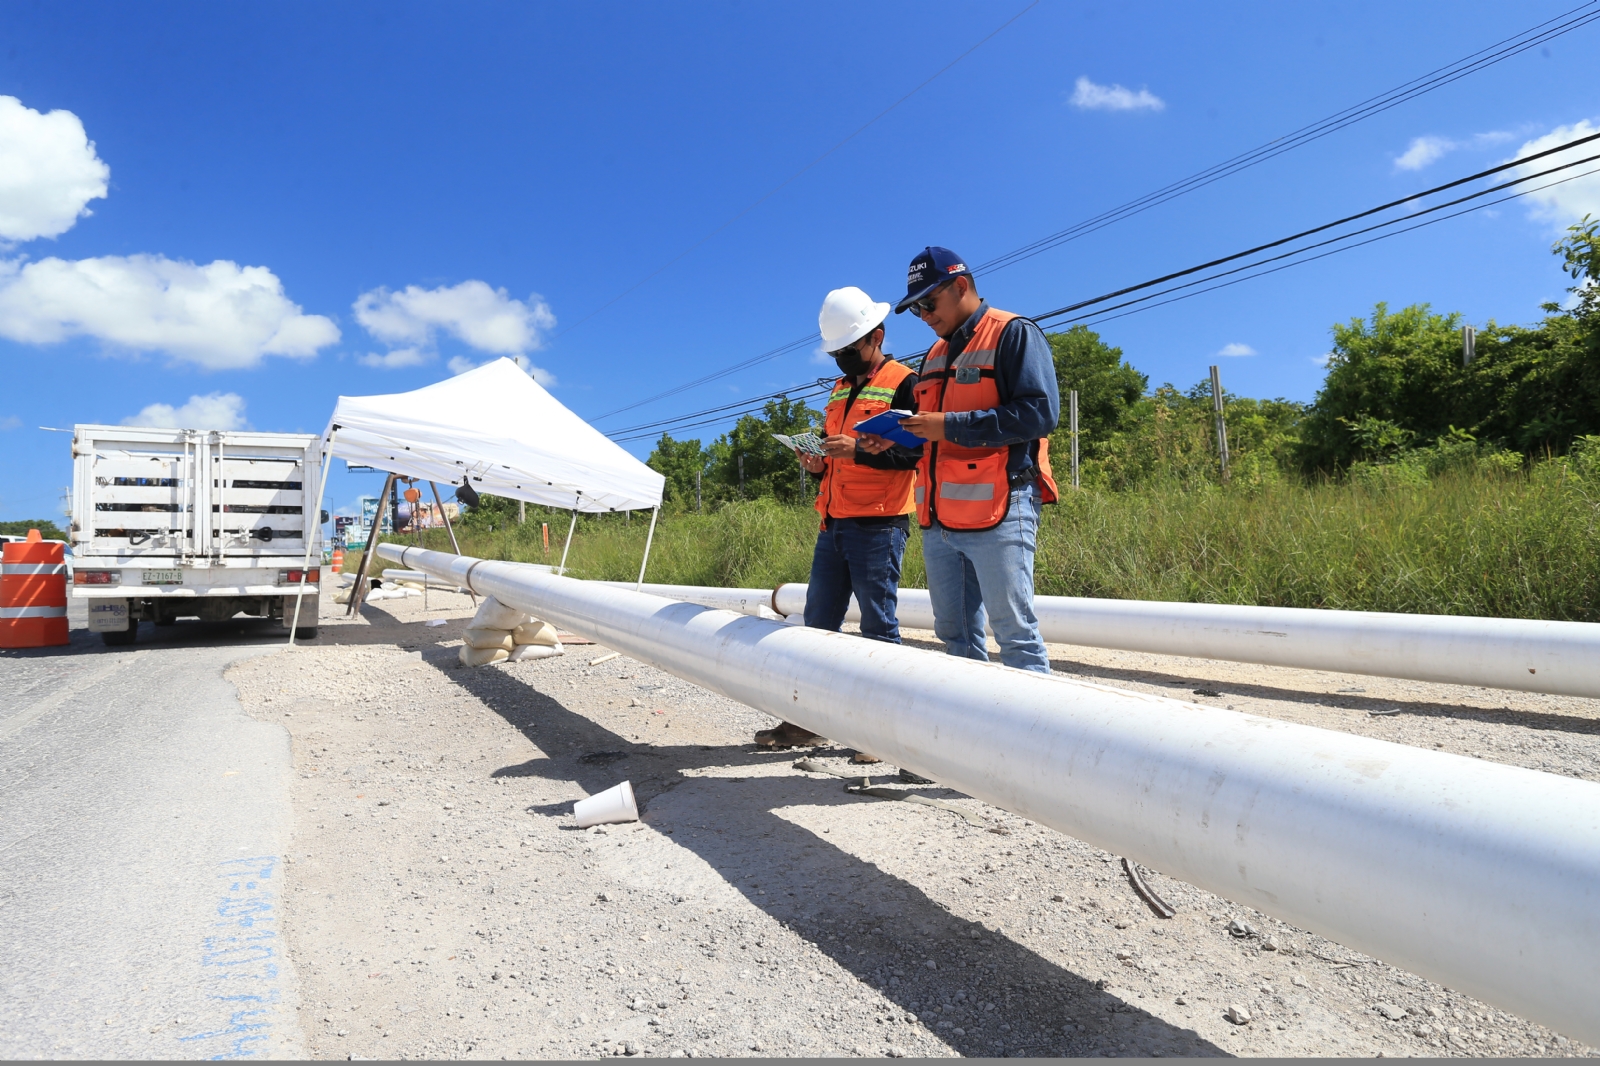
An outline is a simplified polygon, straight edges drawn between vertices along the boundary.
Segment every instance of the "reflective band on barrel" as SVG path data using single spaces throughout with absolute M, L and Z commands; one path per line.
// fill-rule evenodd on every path
M 65 617 L 68 609 L 64 606 L 56 607 L 0 607 L 0 619 L 44 618 Z
M 944 499 L 976 501 L 983 500 L 993 500 L 995 493 L 995 487 L 993 483 L 971 484 L 955 484 L 942 482 L 939 486 L 939 497 Z
M 7 575 L 37 576 L 46 575 L 65 575 L 67 566 L 63 563 L 44 563 L 40 564 L 26 563 L 5 563 L 0 565 L 0 573 Z

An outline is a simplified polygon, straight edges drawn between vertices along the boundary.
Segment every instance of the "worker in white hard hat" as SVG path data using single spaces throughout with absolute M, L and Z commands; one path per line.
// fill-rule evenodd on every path
M 860 445 L 855 425 L 890 410 L 911 411 L 918 375 L 884 352 L 884 322 L 892 308 L 853 286 L 834 290 L 826 296 L 818 319 L 823 347 L 834 359 L 842 373 L 831 392 L 824 413 L 824 457 L 796 453 L 805 468 L 820 479 L 815 505 L 821 521 L 809 579 L 804 619 L 808 627 L 839 631 L 854 594 L 861 613 L 860 630 L 865 638 L 900 643 L 896 609 L 902 560 L 915 507 L 916 470 L 923 449 L 880 441 L 871 450 Z M 776 747 L 823 742 L 817 735 L 787 722 L 756 734 L 757 744 Z M 858 752 L 857 762 L 877 762 L 872 756 Z

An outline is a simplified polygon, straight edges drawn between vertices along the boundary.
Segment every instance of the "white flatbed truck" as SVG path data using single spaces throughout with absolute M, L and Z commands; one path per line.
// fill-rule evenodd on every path
M 141 620 L 165 627 L 185 618 L 219 622 L 243 615 L 292 623 L 310 536 L 310 565 L 306 570 L 296 639 L 316 637 L 323 514 L 313 512 L 322 475 L 322 453 L 317 435 L 90 425 L 76 425 L 73 440 L 74 480 L 69 538 L 75 558 L 71 597 L 87 601 L 90 631 L 100 632 L 106 644 L 132 644 Z

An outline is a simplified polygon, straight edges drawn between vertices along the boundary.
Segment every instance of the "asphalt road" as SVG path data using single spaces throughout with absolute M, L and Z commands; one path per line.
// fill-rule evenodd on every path
M 275 653 L 284 642 L 282 629 L 254 624 L 143 626 L 134 647 L 106 648 L 75 606 L 70 647 L 0 652 L 0 1058 L 302 1058 L 294 973 L 279 940 L 281 862 L 290 833 L 290 748 L 285 731 L 247 717 L 222 671 L 241 657 Z

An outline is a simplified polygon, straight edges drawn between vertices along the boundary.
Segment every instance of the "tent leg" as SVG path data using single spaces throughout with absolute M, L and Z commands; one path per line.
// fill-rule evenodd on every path
M 561 562 L 557 570 L 558 575 L 564 575 L 567 557 L 569 552 L 577 515 L 577 501 L 572 512 L 572 517 L 562 556 Z
M 451 523 L 443 506 L 436 483 L 430 481 L 430 485 L 441 515 L 445 523 L 455 554 L 460 555 L 459 545 Z M 478 606 L 475 595 L 469 588 L 468 593 L 472 600 L 474 607 Z
M 638 579 L 636 586 L 636 591 L 641 591 L 653 539 L 653 535 L 660 509 L 659 503 L 652 511 L 652 517 Z
M 289 646 L 293 648 L 298 624 L 314 540 L 320 538 L 322 504 L 324 500 L 329 468 L 332 458 L 331 451 L 338 429 L 334 429 L 329 435 L 327 446 L 323 449 L 320 482 L 314 510 L 309 513 L 305 511 L 302 502 L 302 533 L 306 544 L 300 580 L 296 593 L 295 606 L 289 634 Z M 319 538 L 313 538 L 310 534 L 313 519 Z
M 385 509 L 388 505 L 390 491 L 397 477 L 394 473 L 390 473 L 385 482 L 363 554 L 362 562 L 348 602 L 347 616 L 357 616 L 365 596 L 365 585 L 379 534 Z

